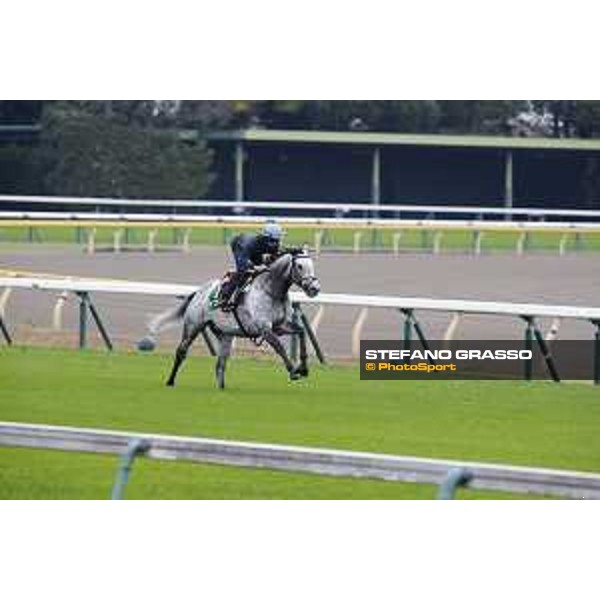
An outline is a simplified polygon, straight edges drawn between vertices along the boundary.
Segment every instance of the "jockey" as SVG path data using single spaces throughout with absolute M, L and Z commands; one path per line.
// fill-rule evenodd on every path
M 229 300 L 236 297 L 235 292 L 242 287 L 256 267 L 265 264 L 265 260 L 269 262 L 280 252 L 280 243 L 283 236 L 283 231 L 280 225 L 273 221 L 268 221 L 260 234 L 237 234 L 230 243 L 235 262 L 236 270 L 228 280 L 222 285 L 219 304 L 224 308 L 231 308 Z

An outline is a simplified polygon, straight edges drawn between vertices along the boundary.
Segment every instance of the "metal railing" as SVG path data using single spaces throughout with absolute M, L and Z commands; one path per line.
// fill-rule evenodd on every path
M 259 213 L 266 210 L 305 211 L 316 213 L 333 213 L 341 218 L 357 212 L 391 214 L 427 214 L 432 220 L 437 214 L 472 215 L 481 218 L 492 215 L 503 219 L 507 217 L 521 217 L 544 220 L 555 218 L 588 219 L 600 220 L 600 210 L 574 209 L 545 209 L 529 207 L 505 207 L 502 201 L 498 201 L 498 206 L 466 206 L 419 204 L 389 204 L 294 201 L 244 201 L 224 200 L 130 199 L 108 198 L 88 198 L 41 196 L 0 195 L 0 205 L 12 203 L 39 205 L 88 206 L 98 212 L 105 207 L 124 207 L 129 213 L 141 208 L 148 209 L 165 208 L 172 215 L 182 208 L 181 215 L 199 213 L 209 209 L 222 209 L 231 210 L 234 214 Z
M 139 455 L 152 459 L 214 464 L 228 466 L 310 473 L 318 475 L 385 480 L 391 482 L 407 482 L 442 485 L 438 497 L 451 498 L 459 484 L 474 489 L 539 494 L 581 499 L 600 499 L 600 475 L 592 473 L 459 461 L 314 448 L 163 435 L 146 433 L 65 427 L 22 423 L 0 422 L 0 445 L 7 446 L 113 454 L 122 456 L 112 493 L 113 498 L 122 498 L 134 458 Z
M 428 342 L 416 312 L 420 310 L 449 313 L 453 315 L 444 336 L 445 341 L 452 340 L 463 314 L 512 316 L 521 320 L 525 328 L 525 337 L 531 344 L 535 341 L 541 349 L 548 372 L 555 381 L 560 380 L 554 360 L 545 342 L 556 337 L 561 319 L 574 319 L 588 322 L 594 329 L 594 345 L 595 349 L 593 381 L 600 385 L 600 307 L 592 307 L 447 299 L 322 293 L 312 299 L 300 292 L 290 292 L 290 299 L 307 332 L 311 343 L 319 359 L 324 362 L 323 353 L 319 345 L 316 333 L 326 305 L 361 307 L 352 330 L 352 354 L 357 356 L 362 332 L 369 309 L 385 309 L 397 311 L 404 321 L 405 340 L 410 339 L 413 330 L 424 348 L 428 348 Z M 198 286 L 160 283 L 94 279 L 16 273 L 0 272 L 0 288 L 10 291 L 14 288 L 60 292 L 55 309 L 55 322 L 60 322 L 60 311 L 64 303 L 64 292 L 70 292 L 77 296 L 80 305 L 79 346 L 85 348 L 88 316 L 89 311 L 107 347 L 112 350 L 112 343 L 92 299 L 91 293 L 99 292 L 184 297 L 196 291 Z M 311 323 L 302 312 L 302 305 L 318 305 L 318 310 Z M 547 336 L 541 331 L 538 318 L 549 317 L 554 319 Z M 0 330 L 6 331 L 5 340 L 11 344 L 5 319 Z M 0 311 L 0 318 L 6 312 L 6 295 Z M 210 339 L 206 339 L 210 352 L 214 352 Z
M 529 208 L 525 207 L 455 206 L 400 204 L 293 202 L 289 201 L 161 200 L 0 195 L 0 217 L 0 228 L 26 228 L 26 239 L 31 242 L 43 239 L 39 229 L 46 227 L 70 227 L 75 229 L 75 242 L 84 245 L 89 254 L 102 248 L 118 252 L 128 248 L 153 252 L 159 247 L 159 230 L 166 228 L 173 229 L 173 238 L 170 244 L 161 243 L 160 247 L 188 252 L 192 247 L 193 232 L 199 229 L 222 229 L 224 243 L 227 239 L 229 230 L 255 228 L 270 218 L 276 218 L 289 230 L 311 230 L 312 241 L 316 255 L 326 248 L 348 248 L 357 253 L 369 248 L 379 250 L 386 248 L 398 255 L 402 248 L 440 253 L 450 233 L 468 234 L 466 239 L 450 240 L 450 248 L 481 254 L 487 247 L 510 251 L 506 240 L 500 243 L 489 235 L 500 232 L 517 234 L 513 249 L 519 256 L 534 248 L 534 236 L 540 233 L 550 233 L 558 236 L 554 244 L 560 255 L 587 248 L 586 236 L 600 233 L 600 210 Z M 351 240 L 345 235 L 342 245 L 331 244 L 331 232 L 343 229 L 352 230 Z M 108 228 L 112 231 L 112 244 L 108 246 L 97 244 L 97 231 Z M 147 233 L 147 241 L 132 243 L 130 237 L 138 238 L 139 229 Z M 550 251 L 550 239 L 545 239 L 542 248 Z M 382 231 L 388 231 L 389 238 L 385 243 Z M 411 232 L 419 234 L 420 240 L 410 236 Z M 364 235 L 368 230 L 371 234 L 368 238 Z

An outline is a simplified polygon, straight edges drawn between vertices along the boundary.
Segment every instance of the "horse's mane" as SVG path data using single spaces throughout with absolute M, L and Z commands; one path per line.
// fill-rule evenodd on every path
M 291 247 L 283 249 L 280 253 L 278 257 L 279 258 L 286 255 L 290 255 L 293 257 L 300 256 L 304 256 L 308 257 L 309 255 L 305 247 L 299 247 Z

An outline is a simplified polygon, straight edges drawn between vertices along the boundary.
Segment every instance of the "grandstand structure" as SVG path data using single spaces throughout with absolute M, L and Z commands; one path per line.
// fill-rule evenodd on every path
M 214 181 L 205 198 L 238 202 L 255 201 L 276 201 L 334 203 L 368 203 L 374 205 L 395 205 L 476 206 L 492 208 L 600 209 L 600 139 L 511 137 L 459 135 L 381 133 L 366 131 L 275 130 L 253 127 L 245 129 L 214 132 L 205 135 L 195 130 L 181 130 L 181 139 L 190 141 L 204 136 L 214 152 Z M 27 120 L 0 121 L 0 149 L 15 144 L 25 147 L 35 145 L 43 129 L 36 112 Z M 8 170 L 4 175 L 0 171 L 0 193 L 16 193 Z
M 272 130 L 255 128 L 237 131 L 216 132 L 206 137 L 215 151 L 216 179 L 208 193 L 209 198 L 241 201 L 274 200 L 321 202 L 369 202 L 373 204 L 429 204 L 453 206 L 523 207 L 587 209 L 597 207 L 600 201 L 589 184 L 600 160 L 600 140 L 479 136 L 398 134 L 393 133 Z

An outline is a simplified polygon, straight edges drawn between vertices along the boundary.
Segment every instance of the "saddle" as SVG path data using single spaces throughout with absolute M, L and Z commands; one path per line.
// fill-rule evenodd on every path
M 225 312 L 230 312 L 234 310 L 241 301 L 245 293 L 261 270 L 252 269 L 244 273 L 240 273 L 236 271 L 227 271 L 222 278 L 220 284 L 218 302 L 218 307 Z

